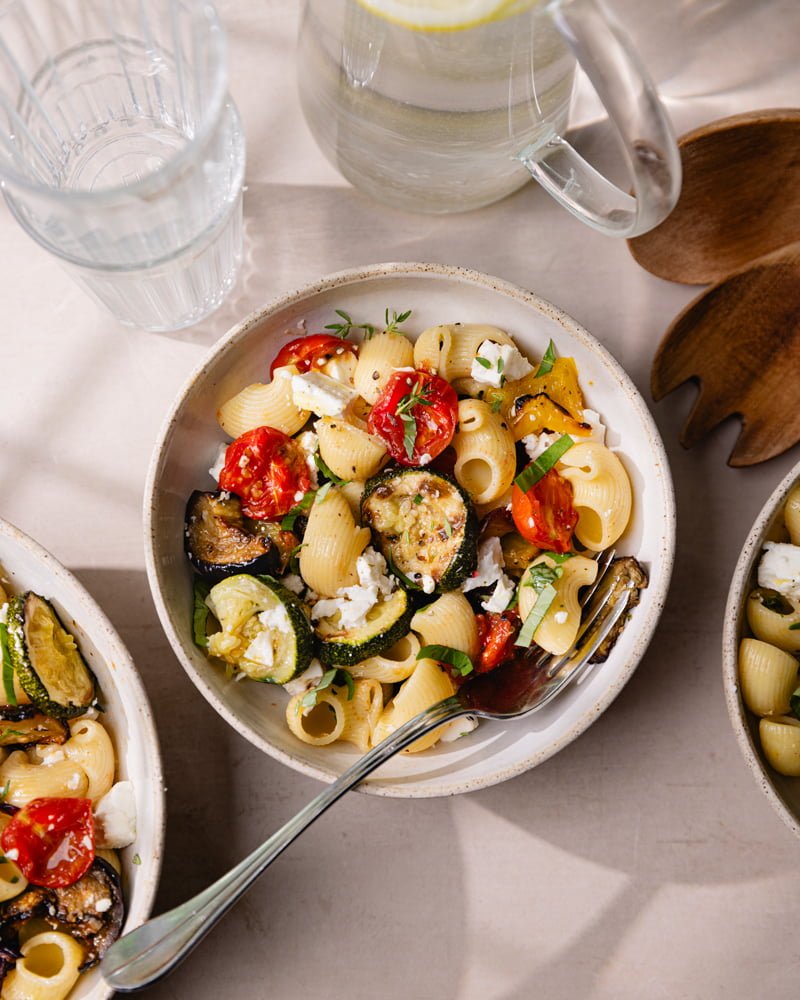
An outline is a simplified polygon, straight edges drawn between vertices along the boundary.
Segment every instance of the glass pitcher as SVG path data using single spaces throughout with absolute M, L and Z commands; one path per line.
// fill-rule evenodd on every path
M 594 0 L 456 0 L 423 4 L 400 0 L 305 0 L 298 43 L 298 74 L 301 103 L 310 128 L 323 152 L 357 188 L 384 202 L 407 210 L 440 213 L 468 210 L 496 201 L 522 186 L 532 176 L 572 213 L 599 230 L 626 238 L 645 232 L 664 219 L 676 202 L 680 186 L 680 159 L 671 126 L 654 88 L 626 36 Z M 578 61 L 596 89 L 622 142 L 632 195 L 601 175 L 563 139 Z M 480 7 L 484 20 L 469 20 Z

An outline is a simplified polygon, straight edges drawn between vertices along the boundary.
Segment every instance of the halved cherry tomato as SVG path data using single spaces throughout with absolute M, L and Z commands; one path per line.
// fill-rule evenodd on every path
M 565 553 L 571 549 L 573 532 L 578 520 L 578 514 L 572 505 L 573 491 L 571 483 L 562 477 L 555 469 L 551 469 L 524 494 L 515 484 L 512 490 L 512 516 L 518 531 L 526 540 L 541 548 L 558 553 Z
M 269 427 L 258 427 L 246 432 L 228 446 L 224 465 L 219 478 L 219 487 L 237 495 L 242 499 L 242 511 L 253 519 L 274 520 L 286 514 L 310 488 L 311 480 L 303 451 L 293 439 L 279 430 Z
M 413 372 L 397 371 L 390 377 L 367 418 L 368 431 L 382 439 L 393 459 L 403 466 L 426 464 L 441 453 L 451 442 L 458 418 L 458 396 L 447 381 L 434 374 L 418 370 Z M 411 450 L 405 444 L 413 439 Z
M 476 615 L 480 652 L 475 668 L 477 673 L 485 673 L 514 657 L 517 652 L 514 642 L 520 630 L 521 622 L 519 615 L 514 611 L 480 614 Z
M 274 377 L 276 368 L 294 364 L 300 373 L 308 372 L 312 367 L 320 368 L 329 360 L 346 352 L 357 355 L 358 351 L 357 345 L 334 335 L 320 333 L 298 338 L 284 345 L 277 354 L 270 367 L 270 376 Z
M 83 798 L 48 798 L 33 799 L 15 814 L 0 837 L 0 844 L 7 857 L 15 862 L 23 874 L 32 884 L 52 888 L 62 888 L 74 884 L 90 868 L 95 856 L 95 835 L 91 800 Z

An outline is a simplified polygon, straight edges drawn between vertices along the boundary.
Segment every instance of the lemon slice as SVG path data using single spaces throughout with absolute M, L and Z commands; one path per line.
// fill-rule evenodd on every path
M 459 30 L 502 19 L 532 8 L 540 0 L 357 0 L 361 5 L 372 13 L 394 23 L 418 31 L 436 31 Z

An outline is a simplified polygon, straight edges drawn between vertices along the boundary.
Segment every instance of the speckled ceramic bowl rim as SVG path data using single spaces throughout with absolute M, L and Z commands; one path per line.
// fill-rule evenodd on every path
M 210 366 L 237 347 L 253 327 L 260 324 L 273 313 L 324 292 L 358 282 L 394 276 L 411 278 L 429 274 L 478 285 L 529 305 L 556 321 L 602 361 L 622 386 L 646 430 L 654 462 L 660 466 L 665 514 L 661 584 L 652 595 L 648 618 L 637 623 L 639 635 L 622 674 L 604 690 L 601 698 L 566 732 L 543 749 L 512 766 L 481 776 L 431 788 L 411 782 L 382 785 L 368 779 L 357 787 L 363 792 L 390 797 L 437 797 L 459 794 L 498 784 L 539 765 L 578 737 L 615 699 L 637 667 L 652 638 L 666 598 L 674 560 L 676 515 L 673 486 L 667 456 L 654 420 L 634 383 L 612 355 L 570 316 L 542 298 L 514 284 L 471 269 L 435 263 L 389 262 L 337 272 L 278 298 L 250 314 L 223 337 L 188 378 L 165 419 L 151 459 L 144 496 L 144 523 L 146 566 L 152 594 L 161 623 L 175 654 L 195 685 L 217 712 L 237 731 L 259 749 L 296 770 L 329 784 L 339 775 L 308 764 L 283 751 L 251 730 L 214 692 L 183 654 L 182 642 L 171 625 L 169 612 L 162 597 L 155 555 L 154 493 L 160 470 L 162 452 L 181 410 L 184 398 L 197 380 L 205 377 Z
M 800 818 L 790 808 L 776 788 L 760 756 L 747 721 L 746 711 L 741 695 L 738 677 L 738 645 L 743 632 L 745 602 L 754 568 L 768 530 L 785 501 L 790 491 L 800 478 L 800 462 L 787 473 L 773 492 L 760 511 L 746 539 L 733 575 L 726 606 L 722 640 L 722 670 L 726 705 L 737 742 L 746 762 L 756 781 L 776 811 L 791 830 L 800 837 Z
M 125 676 L 127 685 L 134 693 L 137 715 L 136 731 L 146 742 L 152 754 L 152 768 L 149 779 L 162 794 L 151 796 L 152 810 L 147 818 L 152 829 L 157 850 L 149 860 L 147 880 L 143 886 L 136 884 L 139 895 L 135 911 L 126 907 L 124 931 L 130 930 L 144 922 L 150 915 L 158 887 L 162 864 L 165 833 L 164 783 L 160 745 L 148 697 L 130 654 L 110 621 L 92 596 L 73 574 L 46 549 L 20 529 L 0 517 L 0 533 L 28 553 L 33 561 L 45 567 L 52 578 L 58 581 L 59 588 L 73 593 L 83 610 L 80 622 L 81 630 L 94 639 L 102 633 L 112 650 L 114 664 Z M 106 1000 L 115 993 L 101 978 L 102 990 L 92 990 L 93 1000 Z

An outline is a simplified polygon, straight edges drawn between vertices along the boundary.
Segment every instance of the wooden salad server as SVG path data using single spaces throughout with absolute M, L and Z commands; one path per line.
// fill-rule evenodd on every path
M 715 121 L 682 136 L 678 141 L 683 169 L 682 192 L 675 208 L 661 226 L 627 243 L 638 264 L 657 276 L 671 281 L 700 285 L 718 280 L 761 256 L 800 238 L 800 109 L 775 109 L 750 112 Z
M 669 328 L 656 353 L 651 374 L 651 391 L 656 402 L 688 379 L 698 379 L 701 389 L 679 439 L 684 446 L 690 447 L 729 416 L 740 415 L 743 429 L 727 462 L 733 467 L 750 466 L 781 454 L 800 440 L 800 242 L 795 242 L 752 261 L 709 288 L 686 307 Z

